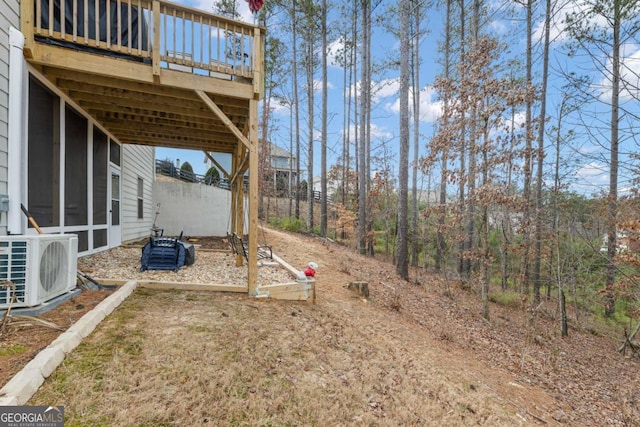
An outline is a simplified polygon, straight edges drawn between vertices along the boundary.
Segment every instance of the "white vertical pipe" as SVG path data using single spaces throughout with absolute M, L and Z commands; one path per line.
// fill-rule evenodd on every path
M 66 104 L 64 98 L 60 96 L 59 101 L 59 105 L 60 141 L 59 164 L 59 200 L 58 209 L 60 233 L 64 233 L 65 221 L 65 215 L 66 175 Z
M 94 125 L 89 119 L 87 122 L 88 129 L 87 144 L 87 175 L 86 179 L 87 185 L 87 219 L 88 229 L 87 233 L 88 237 L 88 248 L 89 252 L 93 252 L 94 245 L 93 238 L 94 233 L 93 232 L 94 228 L 93 219 L 93 199 L 94 195 L 93 188 L 93 181 L 94 177 L 93 168 L 93 157 L 94 149 L 93 151 L 94 141 Z
M 25 62 L 23 55 L 24 37 L 20 31 L 11 27 L 9 33 L 9 62 L 8 137 L 8 180 L 9 210 L 7 216 L 7 234 L 23 234 L 26 220 L 22 215 L 20 204 L 26 193 L 24 189 L 24 183 L 26 172 L 25 157 L 22 151 L 27 144 L 26 111 L 27 105 L 25 101 L 27 92 L 26 85 L 28 81 L 27 76 Z

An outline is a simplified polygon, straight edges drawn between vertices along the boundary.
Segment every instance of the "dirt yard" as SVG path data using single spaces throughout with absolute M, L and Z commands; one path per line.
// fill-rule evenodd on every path
M 618 340 L 608 337 L 594 325 L 589 332 L 572 329 L 568 338 L 560 339 L 552 301 L 544 304 L 531 319 L 525 301 L 520 306 L 506 307 L 491 304 L 491 322 L 482 321 L 476 289 L 462 290 L 457 283 L 419 272 L 411 284 L 397 279 L 392 266 L 354 254 L 351 250 L 320 239 L 266 230 L 266 240 L 278 255 L 300 269 L 310 261 L 318 262 L 317 304 L 256 299 L 238 294 L 138 290 L 96 329 L 43 386 L 28 404 L 39 405 L 64 404 L 68 426 L 103 425 L 195 426 L 204 425 L 346 425 L 390 426 L 407 425 L 509 425 L 634 426 L 640 419 L 638 360 L 617 353 Z M 65 327 L 72 323 L 71 313 L 80 312 L 87 306 L 76 301 L 51 313 Z M 371 296 L 367 301 L 346 289 L 348 282 L 358 280 L 368 281 Z M 58 332 L 32 326 L 29 335 L 43 334 L 42 343 L 50 341 Z M 11 335 L 2 335 L 2 348 L 12 348 Z M 22 362 L 36 354 L 37 347 L 30 347 Z M 3 374 L 7 359 L 2 355 Z

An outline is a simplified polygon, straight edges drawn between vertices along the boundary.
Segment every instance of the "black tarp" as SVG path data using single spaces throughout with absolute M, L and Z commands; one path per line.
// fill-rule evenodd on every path
M 107 6 L 109 7 L 110 27 L 110 44 L 118 44 L 118 22 L 120 22 L 120 46 L 129 46 L 129 5 L 125 2 L 121 2 L 118 15 L 118 5 L 117 1 L 97 0 L 98 9 L 96 12 L 96 0 L 87 0 L 88 24 L 88 38 L 96 41 L 96 16 L 98 20 L 99 41 L 107 42 Z M 53 29 L 57 32 L 61 32 L 61 24 L 63 21 L 66 34 L 74 34 L 74 14 L 76 18 L 76 36 L 85 38 L 85 0 L 35 0 L 41 2 L 41 28 L 50 29 L 49 14 L 49 3 L 53 1 Z M 139 11 L 137 7 L 131 5 L 131 48 L 135 49 L 150 50 L 147 33 L 148 29 L 144 14 Z M 64 19 L 61 18 L 61 5 L 64 1 Z M 139 27 L 141 36 L 140 45 L 138 39 Z

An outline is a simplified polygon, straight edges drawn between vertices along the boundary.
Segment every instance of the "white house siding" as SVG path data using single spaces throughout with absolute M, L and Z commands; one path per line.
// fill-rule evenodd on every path
M 8 148 L 8 102 L 9 80 L 9 27 L 19 28 L 19 1 L 15 0 L 0 0 L 0 104 L 0 194 L 7 194 L 8 190 L 7 186 Z M 6 212 L 0 215 L 0 235 L 6 235 L 7 231 Z
M 155 212 L 153 202 L 153 190 L 155 149 L 151 147 L 125 144 L 122 148 L 122 222 L 122 241 L 126 242 L 148 236 L 154 220 Z M 138 218 L 138 177 L 143 178 L 143 219 Z

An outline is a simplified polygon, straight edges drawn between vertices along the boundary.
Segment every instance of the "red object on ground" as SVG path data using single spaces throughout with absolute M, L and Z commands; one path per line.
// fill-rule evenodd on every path
M 303 271 L 306 277 L 315 277 L 315 274 L 316 272 L 312 267 L 308 266 Z

